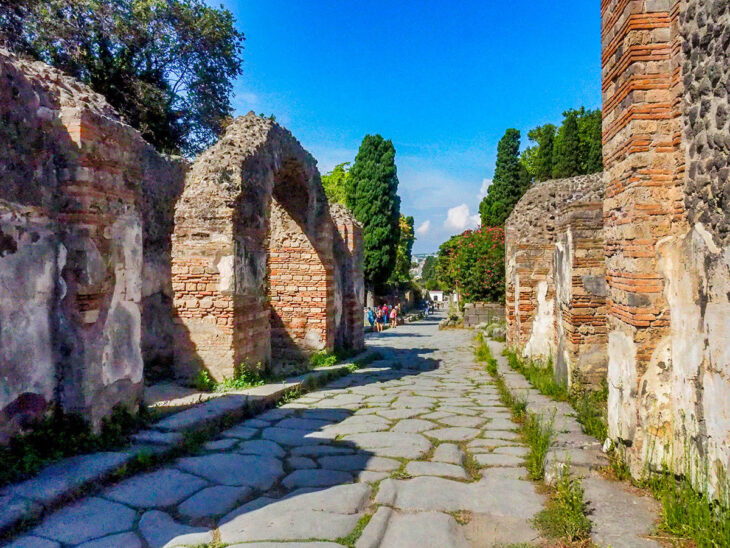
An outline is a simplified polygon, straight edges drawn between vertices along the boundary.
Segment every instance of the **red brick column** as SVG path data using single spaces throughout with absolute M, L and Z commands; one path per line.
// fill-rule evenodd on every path
M 670 314 L 664 294 L 664 280 L 659 268 L 657 243 L 686 229 L 683 195 L 684 157 L 682 150 L 681 100 L 682 86 L 679 62 L 680 40 L 677 27 L 680 5 L 679 0 L 604 0 L 602 4 L 604 155 L 606 174 L 606 192 L 604 206 L 608 293 L 609 359 L 609 419 L 611 436 L 630 445 L 629 457 L 637 464 L 641 459 L 646 433 L 643 422 L 641 380 L 649 368 L 666 369 Z

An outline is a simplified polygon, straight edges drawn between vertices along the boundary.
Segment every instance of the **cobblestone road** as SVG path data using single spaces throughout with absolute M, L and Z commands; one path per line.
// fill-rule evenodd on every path
M 353 545 L 360 547 L 456 547 L 501 545 L 540 540 L 528 520 L 543 507 L 544 500 L 527 477 L 521 461 L 527 450 L 519 441 L 508 410 L 502 406 L 489 376 L 473 362 L 468 331 L 438 331 L 435 318 L 389 331 L 368 341 L 384 358 L 291 403 L 239 423 L 205 446 L 203 453 L 183 458 L 155 471 L 135 476 L 52 514 L 14 546 L 144 547 L 217 544 L 290 548 Z

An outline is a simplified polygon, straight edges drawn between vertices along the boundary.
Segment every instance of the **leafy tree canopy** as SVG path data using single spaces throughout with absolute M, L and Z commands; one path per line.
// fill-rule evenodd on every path
M 163 152 L 194 154 L 211 144 L 224 129 L 232 112 L 230 101 L 233 79 L 240 74 L 244 35 L 235 29 L 233 16 L 227 9 L 210 7 L 202 0 L 0 0 L 0 43 L 19 53 L 41 60 L 88 84 L 122 114 L 126 121 L 139 130 L 148 141 Z
M 355 217 L 363 226 L 364 254 L 364 272 L 366 285 L 378 290 L 389 278 L 396 264 L 397 247 L 400 239 L 400 199 L 397 193 L 398 186 L 397 169 L 395 163 L 395 148 L 390 140 L 385 140 L 381 135 L 367 135 L 362 142 L 346 183 L 346 205 L 352 210 Z
M 347 182 L 350 174 L 349 169 L 350 161 L 336 165 L 332 172 L 321 177 L 325 192 L 329 201 L 332 202 L 346 204 L 346 194 Z
M 389 281 L 390 283 L 401 286 L 405 286 L 413 281 L 410 272 L 412 261 L 412 248 L 415 241 L 414 219 L 411 215 L 407 217 L 401 214 L 399 221 L 400 236 L 396 252 L 396 260 L 395 267 Z

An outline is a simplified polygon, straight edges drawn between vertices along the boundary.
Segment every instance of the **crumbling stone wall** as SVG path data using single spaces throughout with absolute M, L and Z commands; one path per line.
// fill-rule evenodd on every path
M 556 356 L 558 342 L 556 330 L 556 319 L 561 311 L 556 303 L 555 260 L 555 250 L 559 235 L 558 230 L 559 220 L 568 205 L 595 199 L 596 188 L 600 187 L 602 178 L 601 173 L 573 178 L 534 183 L 518 203 L 505 224 L 507 328 L 507 343 L 521 350 L 524 356 L 545 360 Z
M 178 169 L 148 146 L 137 132 L 122 122 L 101 96 L 44 64 L 24 61 L 5 51 L 0 51 L 0 334 L 0 441 L 5 440 L 30 420 L 43 414 L 52 406 L 84 415 L 97 427 L 115 405 L 135 406 L 141 393 L 143 362 L 139 341 L 143 329 L 141 311 L 145 258 L 143 254 L 143 219 L 148 213 L 145 198 L 161 180 L 174 180 Z
M 730 244 L 728 233 L 729 124 L 728 77 L 730 26 L 730 6 L 724 1 L 687 0 L 658 2 L 606 2 L 603 11 L 604 37 L 604 151 L 608 174 L 605 206 L 609 292 L 609 422 L 611 438 L 624 445 L 633 474 L 639 474 L 647 463 L 657 468 L 667 465 L 679 472 L 707 470 L 710 492 L 717 487 L 718 472 L 730 467 L 730 355 L 727 350 L 730 310 Z
M 191 375 L 204 366 L 216 380 L 231 375 L 239 364 L 270 364 L 279 369 L 288 363 L 305 359 L 314 351 L 332 350 L 339 339 L 344 346 L 361 346 L 362 334 L 351 318 L 359 315 L 362 288 L 360 227 L 347 215 L 338 212 L 335 226 L 324 193 L 315 161 L 289 132 L 276 123 L 250 114 L 233 122 L 222 139 L 197 159 L 188 175 L 184 192 L 176 207 L 173 241 L 173 276 L 174 302 L 179 326 L 175 348 L 177 375 Z
M 603 228 L 603 204 L 604 184 L 602 174 L 572 180 L 571 201 L 559 208 L 556 220 L 556 238 L 554 250 L 554 278 L 556 298 L 555 330 L 556 336 L 555 372 L 557 379 L 571 386 L 575 381 L 598 388 L 605 381 L 607 368 L 606 292 Z

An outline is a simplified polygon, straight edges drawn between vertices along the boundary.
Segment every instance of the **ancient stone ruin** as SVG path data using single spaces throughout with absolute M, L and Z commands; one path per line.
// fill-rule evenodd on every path
M 305 359 L 312 351 L 363 347 L 362 316 L 363 290 L 361 228 L 345 209 L 327 203 L 314 159 L 281 126 L 250 114 L 233 122 L 223 138 L 189 167 L 185 161 L 161 156 L 98 95 L 76 81 L 41 63 L 24 61 L 0 49 L 0 321 L 0 443 L 54 407 L 86 416 L 96 426 L 116 406 L 134 407 L 140 400 L 145 376 L 188 377 L 205 367 L 216 380 L 230 375 L 240 362 L 275 364 Z
M 633 475 L 640 475 L 645 465 L 693 473 L 699 487 L 713 489 L 730 467 L 730 253 L 730 86 L 730 6 L 726 1 L 603 1 L 604 178 L 594 177 L 585 193 L 574 194 L 571 189 L 582 180 L 537 183 L 525 196 L 508 221 L 506 230 L 508 342 L 530 357 L 554 357 L 557 374 L 569 382 L 577 376 L 595 384 L 606 378 L 609 389 L 609 436 L 625 450 Z

